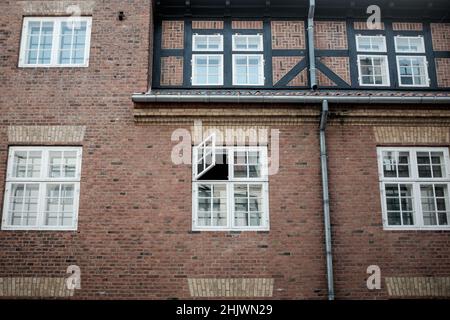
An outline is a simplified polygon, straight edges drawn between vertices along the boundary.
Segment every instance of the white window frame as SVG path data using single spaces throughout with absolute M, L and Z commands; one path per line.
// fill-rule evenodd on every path
M 400 56 L 400 55 L 396 57 L 397 70 L 399 86 L 404 87 L 428 87 L 430 86 L 430 82 L 428 68 L 428 62 L 426 56 L 412 56 L 414 55 Z M 415 84 L 415 75 L 413 74 L 412 76 L 413 84 L 402 84 L 401 80 L 402 76 L 400 73 L 400 59 L 418 59 L 416 58 L 422 59 L 424 64 L 425 75 L 424 76 L 426 80 L 425 84 Z
M 42 147 L 35 146 L 31 147 L 10 147 L 9 151 L 5 189 L 1 230 L 27 230 L 72 231 L 77 230 L 79 205 L 82 152 L 82 147 Z M 39 190 L 38 209 L 35 226 L 20 226 L 8 224 L 9 218 L 9 206 L 11 193 L 13 184 L 21 184 L 19 183 L 34 184 L 39 184 Z M 47 185 L 53 184 L 74 184 L 73 214 L 71 226 L 48 226 L 44 224 Z M 14 155 L 18 151 L 38 151 L 42 152 L 40 175 L 39 177 L 13 177 Z M 55 151 L 65 151 L 76 152 L 76 169 L 74 177 L 49 177 L 49 153 Z
M 428 185 L 446 185 L 450 195 L 450 161 L 448 148 L 438 147 L 378 147 L 377 151 L 379 178 L 383 226 L 383 230 L 450 230 L 450 220 L 448 225 L 425 225 L 423 221 L 423 214 L 421 200 L 420 186 L 425 184 Z M 388 225 L 385 184 L 407 184 L 412 185 L 412 194 L 413 215 L 414 225 Z M 441 178 L 420 178 L 418 174 L 417 157 L 417 152 L 443 152 L 444 158 L 445 175 Z M 383 160 L 383 152 L 409 152 L 409 177 L 384 177 Z
M 24 68 L 51 67 L 89 67 L 89 62 L 90 45 L 92 22 L 92 17 L 83 16 L 83 17 L 67 17 L 24 17 L 23 22 L 19 60 L 19 67 Z M 84 62 L 80 64 L 63 64 L 58 62 L 58 55 L 60 51 L 61 29 L 62 22 L 86 22 L 86 35 L 84 53 Z M 28 48 L 28 27 L 30 22 L 37 22 L 41 23 L 48 22 L 53 22 L 52 46 L 50 63 L 46 64 L 28 64 L 27 62 L 26 52 Z
M 221 34 L 193 34 L 192 43 L 192 51 L 195 52 L 214 52 L 223 51 L 223 35 Z M 220 45 L 218 49 L 212 49 L 208 48 L 204 49 L 200 49 L 196 47 L 197 41 L 197 39 L 200 37 L 206 37 L 207 41 L 207 48 L 211 37 L 220 37 Z
M 254 52 L 259 51 L 263 51 L 263 35 L 261 34 L 243 35 L 245 34 L 233 34 L 232 37 L 232 50 L 235 51 L 249 51 Z M 238 37 L 242 37 L 246 39 L 247 48 L 243 49 L 240 49 L 236 48 L 236 38 L 240 38 Z M 256 49 L 252 49 L 248 48 L 248 41 L 250 37 L 257 37 L 258 39 L 258 48 Z
M 224 62 L 223 54 L 193 54 L 192 57 L 192 73 L 191 82 L 193 86 L 219 86 L 223 85 L 224 77 L 224 65 L 223 60 Z M 212 57 L 219 57 L 220 64 L 219 65 L 219 83 L 212 84 L 208 83 L 208 74 L 209 58 L 211 58 Z M 207 83 L 199 83 L 195 80 L 197 80 L 196 73 L 196 65 L 197 67 L 196 58 L 199 57 L 206 57 L 207 59 L 207 76 L 206 74 Z
M 265 63 L 263 54 L 233 54 L 232 59 L 233 82 L 234 87 L 235 86 L 264 86 L 265 82 L 264 69 L 264 65 Z M 236 69 L 236 59 L 240 58 L 241 57 L 246 57 L 248 63 L 248 59 L 252 57 L 257 57 L 261 60 L 258 66 L 258 83 L 256 84 L 249 84 L 248 81 L 248 76 L 247 79 L 247 83 L 241 84 L 237 84 L 236 77 L 237 76 Z M 248 64 L 247 62 L 247 76 L 248 74 Z
M 372 55 L 360 54 L 362 55 L 357 55 L 357 59 L 359 78 L 358 76 L 359 85 L 362 87 L 388 87 L 391 85 L 390 84 L 389 63 L 387 55 Z M 361 61 L 360 63 L 361 58 L 383 58 L 385 61 L 385 71 L 386 75 L 387 83 L 383 84 L 363 84 L 362 81 L 363 76 L 361 70 Z
M 383 35 L 356 35 L 356 41 L 357 51 L 360 52 L 383 52 L 381 53 L 387 52 L 386 37 Z M 372 44 L 372 39 L 375 38 L 381 38 L 383 41 L 383 47 L 381 50 L 371 49 L 368 50 L 362 49 L 359 47 L 361 38 L 369 38 L 370 40 L 371 46 Z
M 424 54 L 425 52 L 425 45 L 423 36 L 402 36 L 398 35 L 397 37 L 396 35 L 394 39 L 395 43 L 395 49 L 396 53 L 413 53 Z M 422 49 L 423 50 L 418 51 L 414 51 L 410 49 L 408 50 L 400 50 L 398 47 L 398 40 L 401 39 L 406 39 L 408 40 L 409 48 L 411 45 L 411 39 L 418 39 L 421 41 Z
M 194 175 L 194 179 L 198 179 L 206 173 L 215 166 L 216 162 L 216 150 L 215 146 L 216 142 L 216 138 L 215 133 L 209 136 L 195 148 L 193 148 L 193 154 L 195 162 L 193 162 L 193 168 L 195 173 Z M 198 165 L 202 159 L 203 161 L 203 168 L 201 172 L 198 171 Z M 206 149 L 204 153 L 200 159 L 198 155 L 199 149 Z M 206 161 L 207 154 L 211 156 L 211 163 L 208 165 Z M 210 142 L 210 146 L 206 145 Z M 207 151 L 210 150 L 210 153 Z
M 227 160 L 229 180 L 196 180 L 197 172 L 193 165 L 192 176 L 192 231 L 270 231 L 269 210 L 269 195 L 267 157 L 267 147 L 243 146 L 236 147 L 216 146 L 216 150 L 226 150 L 227 154 Z M 227 194 L 227 226 L 202 226 L 198 225 L 198 185 L 225 185 Z M 262 205 L 263 209 L 261 219 L 262 223 L 261 226 L 235 226 L 234 204 L 234 186 L 242 184 L 253 184 L 262 186 Z M 240 151 L 255 151 L 259 152 L 261 164 L 261 176 L 257 178 L 235 178 L 233 169 L 234 159 L 234 153 Z M 193 164 L 196 164 L 196 155 L 195 146 L 193 152 Z

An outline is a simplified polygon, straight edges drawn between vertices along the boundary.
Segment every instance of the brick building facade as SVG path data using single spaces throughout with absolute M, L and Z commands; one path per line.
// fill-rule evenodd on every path
M 171 6 L 164 1 L 77 1 L 3 1 L 0 8 L 9 14 L 0 17 L 0 110 L 0 168 L 2 203 L 2 229 L 0 233 L 0 297 L 57 297 L 79 299 L 263 298 L 280 299 L 326 299 L 329 294 L 326 264 L 319 129 L 323 99 L 329 102 L 327 141 L 334 293 L 337 299 L 381 299 L 409 297 L 450 297 L 450 224 L 448 185 L 448 150 L 450 143 L 450 22 L 443 19 L 446 3 L 426 12 L 422 21 L 391 11 L 378 30 L 366 30 L 365 8 L 354 8 L 354 18 L 347 19 L 332 7 L 316 11 L 314 46 L 318 90 L 312 90 L 307 0 L 296 8 L 273 0 L 270 8 L 224 8 L 212 5 L 210 16 L 194 5 Z M 251 182 L 268 189 L 261 214 L 268 219 L 252 230 L 232 227 L 216 230 L 199 227 L 197 184 L 204 184 L 191 164 L 174 164 L 171 157 L 177 141 L 176 130 L 191 132 L 198 119 L 205 128 L 278 130 L 278 170 L 265 181 Z M 45 59 L 44 23 L 40 25 L 38 49 L 25 47 L 30 17 L 67 17 L 69 5 L 76 5 L 90 30 L 87 66 L 61 66 L 56 53 L 45 66 L 30 65 L 33 49 Z M 57 207 L 68 197 L 61 196 L 63 186 L 75 185 L 73 224 L 66 229 L 49 227 L 45 222 L 14 225 L 16 198 L 11 189 L 27 183 L 41 187 L 36 216 L 48 222 L 53 198 L 42 189 L 61 184 Z M 62 175 L 70 166 L 63 154 L 78 151 L 78 180 L 51 180 L 50 175 L 34 179 L 34 164 L 29 166 L 30 153 L 26 154 L 24 177 L 15 175 L 15 151 L 48 154 L 37 161 L 50 161 L 48 172 L 53 172 L 52 152 L 62 152 Z M 247 81 L 251 81 L 249 58 L 259 56 L 257 82 L 240 86 L 235 56 L 247 56 Z M 220 85 L 200 84 L 202 74 L 196 67 L 195 56 L 212 55 L 208 63 L 222 62 L 219 76 L 208 69 L 207 78 L 222 80 Z M 379 76 L 362 74 L 362 56 L 385 56 L 391 68 Z M 425 57 L 427 77 L 395 67 L 403 57 Z M 356 37 L 384 36 L 386 51 L 362 51 Z M 423 39 L 423 52 L 396 52 L 398 37 Z M 65 285 L 66 271 L 71 264 L 81 268 L 81 289 L 68 289 Z M 369 265 L 378 265 L 381 271 L 381 289 L 369 290 L 366 284 Z M 221 38 L 220 45 L 206 53 L 193 40 L 194 35 L 213 36 L 206 46 Z M 29 199 L 21 193 L 20 223 L 33 217 Z M 400 179 L 400 166 L 408 166 L 407 180 L 383 180 L 392 169 Z M 227 193 L 226 212 L 236 218 L 237 199 Z M 246 51 L 234 46 L 234 35 L 248 35 Z M 421 180 L 426 169 L 423 152 L 429 152 L 430 179 Z M 426 191 L 431 186 L 435 206 L 427 211 Z M 386 195 L 393 185 L 403 188 L 398 196 Z M 58 209 L 57 218 L 64 228 L 64 209 Z M 69 64 L 77 59 L 74 39 Z M 367 86 L 362 77 L 373 77 L 375 86 Z M 250 49 L 251 36 L 262 40 Z M 244 182 L 226 182 L 235 190 Z M 268 141 L 268 153 L 274 150 L 273 139 Z M 408 152 L 406 165 L 399 159 Z M 395 160 L 384 160 L 391 151 Z M 400 209 L 389 209 L 396 200 Z M 247 215 L 252 214 L 248 200 Z M 416 86 L 405 85 L 410 79 Z

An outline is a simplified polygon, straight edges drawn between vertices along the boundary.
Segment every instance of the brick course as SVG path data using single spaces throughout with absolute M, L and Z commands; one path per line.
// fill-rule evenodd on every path
M 232 29 L 263 29 L 263 21 L 250 21 L 234 20 L 236 21 L 232 21 Z
M 370 30 L 368 26 L 366 21 L 357 21 L 353 23 L 355 31 L 356 30 Z M 385 29 L 385 25 L 382 21 L 380 24 L 380 30 L 384 30 Z
M 423 24 L 421 23 L 417 23 L 399 22 L 393 22 L 392 25 L 393 30 L 396 31 L 422 31 L 423 29 Z
M 224 23 L 223 21 L 203 20 L 204 21 L 199 20 L 196 20 L 192 21 L 192 29 L 223 29 L 224 25 Z

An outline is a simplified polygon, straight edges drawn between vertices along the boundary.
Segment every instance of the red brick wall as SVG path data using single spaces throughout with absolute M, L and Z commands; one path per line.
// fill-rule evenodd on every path
M 431 26 L 432 37 L 433 43 L 433 47 L 435 51 L 450 51 L 450 23 L 432 23 Z
M 318 86 L 328 87 L 332 87 L 337 85 L 327 76 L 322 72 L 320 70 L 316 70 L 317 82 Z
M 320 170 L 317 123 L 273 126 L 280 130 L 280 172 L 270 178 L 270 233 L 243 232 L 239 233 L 191 232 L 191 166 L 174 166 L 169 158 L 172 150 L 171 133 L 180 126 L 159 124 L 137 125 L 133 120 L 131 93 L 147 90 L 147 76 L 150 10 L 149 1 L 130 0 L 125 11 L 128 18 L 121 22 L 115 18 L 118 11 L 124 10 L 124 1 L 112 0 L 107 2 L 97 2 L 93 14 L 90 62 L 89 68 L 17 68 L 23 8 L 20 2 L 1 2 L 0 9 L 9 14 L 0 16 L 0 45 L 9 49 L 3 51 L 0 61 L 0 178 L 5 179 L 8 147 L 7 128 L 11 125 L 83 125 L 87 126 L 84 142 L 78 231 L 72 232 L 34 231 L 0 231 L 0 277 L 64 277 L 68 265 L 75 264 L 81 267 L 81 290 L 75 292 L 75 298 L 189 298 L 186 277 L 266 277 L 275 279 L 274 298 L 326 298 L 326 286 Z M 449 232 L 387 232 L 382 230 L 376 159 L 376 145 L 371 127 L 333 124 L 328 128 L 331 202 L 334 244 L 336 291 L 339 298 L 363 297 L 367 298 L 386 297 L 386 291 L 368 292 L 365 288 L 366 267 L 370 264 L 379 264 L 384 275 L 448 275 L 450 271 L 448 252 Z M 0 196 L 4 191 L 4 184 L 0 182 Z M 231 107 L 227 105 L 216 105 L 218 109 Z
M 354 22 L 354 29 L 357 30 L 370 30 L 367 25 L 367 22 L 365 21 L 356 21 L 358 22 Z M 380 30 L 384 30 L 385 28 L 385 26 L 383 22 L 381 22 L 380 25 Z
M 416 231 L 384 231 L 382 225 L 376 149 L 377 145 L 375 140 L 372 126 L 345 125 L 336 123 L 327 127 L 327 136 L 330 190 L 331 218 L 334 247 L 335 286 L 337 297 L 344 298 L 363 298 L 371 299 L 377 297 L 385 298 L 387 293 L 384 281 L 382 281 L 382 291 L 367 291 L 365 279 L 367 278 L 366 269 L 369 265 L 378 265 L 381 269 L 382 278 L 392 276 L 446 276 L 450 274 L 449 254 L 447 249 L 450 244 L 450 232 Z
M 184 49 L 184 21 L 175 21 L 163 20 L 162 23 L 162 28 L 161 45 L 162 49 Z
M 438 86 L 441 87 L 450 87 L 450 58 L 436 58 L 435 61 L 437 74 L 437 78 Z
M 290 81 L 287 85 L 290 86 L 308 86 L 308 69 L 305 69 L 302 71 Z
M 75 292 L 75 298 L 190 298 L 186 277 L 267 277 L 275 279 L 274 298 L 321 298 L 327 295 L 323 255 L 320 187 L 318 140 L 313 132 L 316 126 L 295 127 L 289 126 L 281 127 L 281 153 L 290 155 L 282 159 L 280 174 L 271 178 L 270 187 L 273 191 L 270 196 L 271 231 L 267 233 L 244 232 L 237 234 L 209 232 L 191 234 L 191 166 L 174 166 L 170 159 L 172 147 L 171 134 L 179 126 L 157 125 L 136 125 L 133 120 L 131 93 L 146 91 L 149 38 L 149 1 L 130 1 L 125 9 L 122 1 L 96 2 L 93 18 L 90 63 L 89 68 L 17 68 L 22 15 L 22 6 L 18 3 L 1 4 L 3 11 L 9 13 L 0 17 L 0 42 L 9 49 L 3 52 L 0 61 L 1 110 L 0 135 L 0 177 L 5 178 L 8 146 L 6 130 L 11 125 L 87 125 L 84 142 L 78 231 L 74 232 L 34 231 L 0 231 L 0 277 L 25 276 L 63 277 L 68 265 L 75 264 L 81 267 L 81 290 Z M 114 18 L 119 10 L 124 10 L 128 18 L 121 22 Z M 0 182 L 0 195 L 4 195 L 4 184 Z M 298 188 L 298 180 L 307 182 Z
M 232 21 L 232 29 L 263 29 L 263 21 L 243 21 L 235 20 L 237 21 Z
M 323 57 L 319 58 L 320 63 L 321 62 L 343 80 L 349 84 L 351 83 L 350 76 L 349 58 L 347 57 Z
M 160 81 L 161 85 L 170 86 L 183 85 L 183 57 L 177 56 L 170 56 L 168 57 L 161 57 L 161 70 Z
M 305 34 L 305 26 L 303 21 L 271 21 L 272 41 L 272 49 L 305 49 L 306 45 Z
M 347 38 L 346 23 L 337 21 L 315 21 L 315 43 L 316 49 L 328 49 L 330 50 L 347 49 L 348 45 L 347 42 Z
M 223 21 L 201 20 L 195 20 L 193 21 L 192 22 L 192 29 L 223 29 L 224 25 Z
M 292 69 L 295 65 L 301 61 L 304 57 L 296 56 L 277 56 L 272 58 L 273 85 L 274 83 L 274 85 Z
M 393 22 L 392 25 L 394 31 L 422 31 L 423 29 L 423 24 L 421 23 L 417 23 L 399 22 Z

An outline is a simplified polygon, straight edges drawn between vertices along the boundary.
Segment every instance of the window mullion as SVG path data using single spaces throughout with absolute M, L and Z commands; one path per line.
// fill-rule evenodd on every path
M 36 55 L 36 64 L 38 65 L 40 64 L 39 61 L 41 49 L 41 41 L 42 31 L 43 21 L 41 20 L 39 25 L 38 42 L 37 50 Z
M 53 29 L 52 42 L 51 59 L 50 64 L 55 66 L 58 65 L 58 56 L 60 45 L 60 29 L 62 21 L 60 19 L 56 19 L 58 20 L 53 21 Z
M 76 24 L 74 20 L 70 20 L 72 25 L 71 36 L 70 54 L 69 59 L 69 64 L 73 64 L 73 45 L 74 41 L 75 27 Z
M 234 183 L 230 183 L 225 184 L 227 185 L 226 191 L 227 190 L 227 216 L 228 224 L 227 222 L 228 229 L 233 229 L 234 221 Z
M 425 226 L 424 225 L 422 209 L 421 200 L 421 192 L 420 190 L 421 184 L 418 182 L 414 183 L 413 182 L 414 199 L 416 222 L 416 226 L 421 227 Z
M 45 209 L 46 203 L 45 198 L 47 186 L 47 183 L 43 182 L 39 183 L 38 204 L 38 210 L 36 220 L 37 218 L 37 227 L 40 228 L 44 226 L 45 226 Z
M 433 182 L 432 186 L 433 192 L 434 210 L 434 214 L 436 218 L 436 226 L 439 226 L 439 218 L 437 202 L 437 197 L 435 189 L 435 185 Z M 444 192 L 444 196 L 445 198 L 445 194 Z
M 214 193 L 215 185 L 213 182 L 211 185 L 210 203 L 210 215 L 211 213 L 210 220 L 210 225 L 211 227 L 215 227 L 213 223 L 214 205 L 213 206 L 214 198 Z

